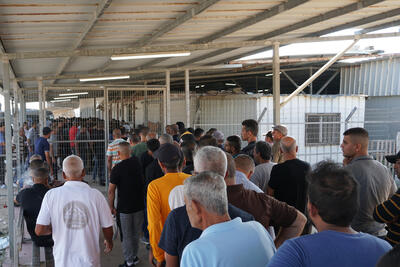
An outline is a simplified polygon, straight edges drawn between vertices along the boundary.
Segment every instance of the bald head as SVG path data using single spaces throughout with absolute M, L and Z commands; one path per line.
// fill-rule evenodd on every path
M 283 137 L 280 141 L 280 146 L 283 153 L 287 153 L 294 154 L 292 153 L 296 154 L 296 147 L 297 149 L 296 141 L 295 139 L 289 136 L 285 136 L 287 137 Z
M 71 155 L 64 159 L 63 164 L 63 174 L 65 179 L 72 180 L 82 180 L 85 174 L 84 171 L 84 166 L 83 162 L 81 158 L 75 155 Z

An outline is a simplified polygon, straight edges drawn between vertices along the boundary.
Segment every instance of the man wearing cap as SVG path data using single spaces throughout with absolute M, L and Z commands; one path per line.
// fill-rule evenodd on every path
M 50 172 L 53 177 L 53 167 L 50 155 L 50 145 L 47 139 L 49 139 L 51 135 L 51 129 L 48 127 L 44 127 L 43 130 L 43 135 L 37 139 L 34 145 L 34 153 L 40 155 L 44 161 L 48 164 L 50 171 Z
M 164 176 L 153 181 L 149 184 L 147 194 L 147 203 L 148 223 L 149 237 L 152 250 L 150 250 L 150 255 L 149 259 L 151 264 L 155 261 L 157 266 L 161 266 L 164 260 L 164 251 L 157 246 L 160 239 L 164 224 L 170 211 L 170 208 L 168 200 L 170 192 L 175 186 L 182 185 L 185 179 L 190 176 L 182 172 L 182 168 L 184 163 L 184 157 L 182 152 L 179 147 L 172 144 L 166 143 L 161 146 L 153 155 L 158 161 L 161 168 L 165 174 Z
M 385 238 L 392 246 L 394 246 L 400 243 L 400 189 L 398 189 L 396 193 L 388 200 L 376 206 L 373 216 L 376 221 L 382 223 L 386 223 L 388 232 Z M 400 150 L 396 155 L 392 155 L 386 156 L 387 161 L 394 164 L 394 169 L 396 174 L 399 179 L 400 177 Z
M 273 135 L 273 140 L 272 153 L 273 157 L 272 161 L 276 163 L 282 163 L 284 162 L 284 158 L 280 148 L 280 141 L 283 137 L 287 135 L 287 131 L 288 132 L 286 127 L 282 125 L 275 125 L 274 127 L 273 125 L 272 137 Z

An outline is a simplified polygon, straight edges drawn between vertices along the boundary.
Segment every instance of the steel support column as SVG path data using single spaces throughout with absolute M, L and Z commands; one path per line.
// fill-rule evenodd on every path
M 186 118 L 186 127 L 190 127 L 190 93 L 189 76 L 189 71 L 187 68 L 185 71 L 185 94 Z
M 170 100 L 171 102 L 170 95 L 170 72 L 168 69 L 166 72 L 166 78 L 165 76 L 166 84 L 166 116 L 167 114 L 166 122 L 168 125 L 171 124 L 171 105 Z
M 274 125 L 276 125 L 280 124 L 280 74 L 279 49 L 279 44 L 280 43 L 276 42 L 273 45 L 273 121 Z
M 12 168 L 12 147 L 11 124 L 11 117 L 10 94 L 10 65 L 9 61 L 7 57 L 3 57 L 3 90 L 5 106 L 4 118 L 5 126 L 5 141 L 6 163 L 6 173 L 7 195 L 8 217 L 8 222 L 9 244 L 10 244 L 9 248 L 10 258 L 13 263 L 15 261 L 14 256 L 14 247 L 15 243 L 14 236 L 14 196 Z M 2 157 L 1 160 L 5 160 Z
M 43 82 L 42 78 L 38 78 L 37 80 L 38 84 L 38 91 L 39 109 L 39 133 L 42 134 L 42 130 L 45 125 L 44 122 L 45 118 L 43 116 L 44 105 L 43 92 Z
M 105 139 L 105 143 L 104 141 L 105 146 L 105 150 L 106 152 L 108 148 L 109 138 L 109 114 L 108 95 L 108 91 L 106 86 L 104 89 L 103 87 L 104 93 L 104 119 Z M 108 168 L 108 157 L 105 157 L 105 180 L 106 192 L 108 192 L 109 177 Z
M 16 149 L 17 169 L 17 177 L 21 177 L 22 172 L 21 165 L 21 160 L 23 157 L 23 155 L 21 155 L 21 149 L 19 139 L 19 130 L 22 126 L 20 119 L 19 121 L 20 115 L 19 117 L 20 111 L 18 107 L 18 103 L 20 102 L 19 98 L 18 89 L 18 85 L 16 81 L 14 79 L 13 83 L 13 87 L 14 105 L 14 112 L 13 116 L 14 122 L 14 128 L 13 126 L 16 145 Z

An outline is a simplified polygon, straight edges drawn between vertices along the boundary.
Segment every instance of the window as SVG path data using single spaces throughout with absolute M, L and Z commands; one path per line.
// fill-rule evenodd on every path
M 305 139 L 305 146 L 322 145 L 340 145 L 340 113 L 331 113 L 327 114 L 323 113 L 307 113 L 306 116 Z

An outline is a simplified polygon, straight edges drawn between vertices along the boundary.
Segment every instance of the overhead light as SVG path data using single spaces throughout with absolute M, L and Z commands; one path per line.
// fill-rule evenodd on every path
M 70 99 L 61 99 L 57 100 L 54 100 L 50 101 L 51 103 L 62 102 L 68 102 L 72 100 Z
M 273 73 L 269 73 L 265 75 L 266 77 L 273 76 Z M 279 74 L 282 74 L 282 72 L 279 72 Z
M 127 79 L 128 79 L 131 77 L 128 75 L 124 76 L 114 76 L 104 77 L 88 78 L 78 79 L 82 82 L 91 81 L 95 81 L 110 80 Z
M 202 87 L 202 88 L 206 86 L 204 85 L 199 86 Z
M 225 83 L 226 86 L 235 86 L 238 84 L 234 83 Z
M 195 85 L 195 88 L 199 88 L 201 87 L 197 85 L 196 87 Z
M 117 55 L 111 57 L 111 60 L 121 60 L 140 59 L 155 58 L 174 57 L 188 56 L 192 54 L 189 52 L 167 52 L 165 53 L 153 53 L 145 54 Z
M 82 95 L 86 95 L 89 93 L 87 92 L 77 92 L 75 93 L 71 93 L 59 94 L 59 96 L 73 96 Z
M 234 68 L 242 68 L 243 66 L 243 64 L 223 64 L 221 65 L 221 64 L 219 65 L 211 66 L 211 68 L 216 69 Z
M 77 96 L 65 96 L 63 97 L 54 97 L 55 100 L 64 99 L 75 99 L 79 97 Z

